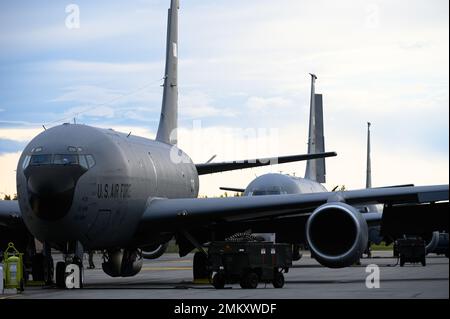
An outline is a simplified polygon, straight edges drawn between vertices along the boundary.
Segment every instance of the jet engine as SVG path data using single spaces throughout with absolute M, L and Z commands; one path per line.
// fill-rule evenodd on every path
M 444 232 L 442 233 L 436 231 L 434 232 L 428 236 L 424 236 L 425 241 L 427 245 L 426 246 L 426 254 L 433 253 L 440 255 L 438 254 L 444 254 L 448 257 L 449 238 L 449 234 Z
M 139 273 L 142 267 L 143 262 L 142 257 L 140 251 L 136 250 L 120 249 L 121 250 L 109 251 L 103 255 L 104 261 L 102 264 L 102 268 L 104 272 L 108 275 L 112 277 L 130 277 L 134 276 Z
M 318 262 L 324 266 L 331 268 L 341 268 L 349 266 L 357 262 L 366 248 L 368 243 L 368 225 L 360 212 L 353 207 L 347 204 L 339 202 L 323 204 L 315 210 L 308 220 L 306 227 L 307 242 L 313 255 Z
M 440 233 L 436 231 L 437 232 L 433 232 L 429 237 L 425 239 L 426 245 L 426 254 L 433 253 L 434 253 L 436 249 L 438 246 L 440 238 Z
M 166 243 L 154 246 L 146 247 L 142 248 L 142 257 L 146 259 L 156 259 L 162 256 L 166 251 L 168 247 L 169 243 L 168 242 Z

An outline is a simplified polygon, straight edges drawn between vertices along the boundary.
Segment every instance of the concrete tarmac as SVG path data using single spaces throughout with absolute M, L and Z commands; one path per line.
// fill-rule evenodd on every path
M 192 284 L 192 254 L 180 259 L 177 254 L 166 254 L 159 259 L 145 261 L 142 271 L 137 276 L 129 278 L 111 278 L 102 272 L 100 255 L 95 256 L 96 270 L 84 269 L 84 288 L 77 290 L 63 290 L 52 287 L 27 287 L 23 294 L 13 295 L 0 295 L 0 299 L 12 298 L 53 299 L 213 299 L 273 299 L 350 298 L 354 299 L 365 298 L 371 299 L 376 298 L 390 299 L 395 298 L 449 298 L 449 258 L 431 255 L 427 259 L 427 266 L 423 267 L 419 264 L 408 264 L 403 267 L 396 265 L 397 260 L 391 257 L 393 252 L 374 252 L 374 258 L 368 259 L 362 259 L 362 265 L 341 269 L 330 269 L 321 266 L 306 253 L 302 259 L 294 263 L 294 267 L 285 275 L 286 283 L 284 289 L 276 289 L 270 284 L 260 284 L 256 290 L 241 289 L 239 285 L 228 285 L 224 290 L 217 290 L 208 284 Z M 380 274 L 380 288 L 367 289 L 366 284 L 366 279 L 369 274 L 366 270 L 366 265 L 375 264 L 379 266 Z M 57 262 L 61 257 L 55 254 L 54 258 Z M 87 268 L 87 255 L 84 263 Z

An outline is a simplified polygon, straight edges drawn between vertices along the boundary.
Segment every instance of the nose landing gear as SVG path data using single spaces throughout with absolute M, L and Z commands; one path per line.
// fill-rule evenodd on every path
M 66 280 L 68 276 L 73 276 L 72 282 L 74 287 L 83 288 L 83 254 L 84 252 L 81 243 L 78 242 L 73 245 L 68 245 L 68 249 L 63 253 L 63 257 L 64 261 L 60 261 L 56 263 L 55 280 L 56 278 L 56 286 L 61 289 L 69 288 L 67 286 Z M 68 269 L 68 265 L 76 265 L 79 271 L 76 271 Z

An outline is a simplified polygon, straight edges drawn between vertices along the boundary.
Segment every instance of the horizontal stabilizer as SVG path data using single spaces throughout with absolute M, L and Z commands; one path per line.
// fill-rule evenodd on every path
M 224 187 L 220 187 L 220 190 L 229 191 L 233 192 L 244 193 L 245 191 L 245 189 L 239 188 Z
M 373 187 L 376 188 L 394 188 L 409 187 L 413 187 L 416 185 L 412 184 L 403 184 L 399 185 L 386 186 L 378 187 Z
M 323 153 L 309 154 L 286 156 L 267 158 L 256 159 L 236 161 L 229 162 L 213 163 L 195 164 L 199 175 L 211 174 L 216 173 L 228 171 L 258 167 L 272 165 L 287 163 L 300 161 L 337 156 L 337 152 L 327 152 Z

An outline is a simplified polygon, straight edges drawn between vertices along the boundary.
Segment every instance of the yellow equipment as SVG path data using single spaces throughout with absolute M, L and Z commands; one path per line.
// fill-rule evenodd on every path
M 3 264 L 4 262 L 4 269 L 5 289 L 17 289 L 19 292 L 24 290 L 23 258 L 23 254 L 21 253 L 15 248 L 13 243 L 9 243 L 7 248 L 4 253 Z

